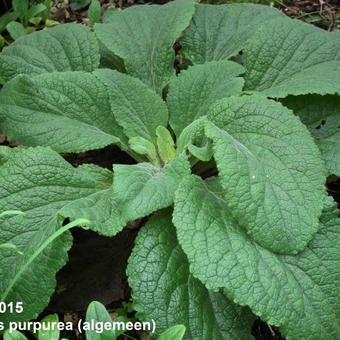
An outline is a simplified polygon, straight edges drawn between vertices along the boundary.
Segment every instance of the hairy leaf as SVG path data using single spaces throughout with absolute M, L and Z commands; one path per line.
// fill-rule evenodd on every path
M 97 172 L 92 169 L 90 173 L 87 167 L 74 168 L 53 151 L 46 148 L 32 148 L 15 152 L 5 164 L 0 167 L 0 202 L 1 210 L 17 210 L 25 213 L 0 217 L 0 244 L 7 243 L 13 244 L 18 250 L 2 249 L 0 259 L 0 300 L 6 302 L 13 302 L 22 301 L 24 305 L 24 311 L 20 314 L 1 313 L 0 320 L 3 322 L 35 319 L 46 306 L 55 288 L 55 273 L 67 262 L 67 252 L 72 243 L 69 232 L 65 233 L 37 253 L 37 251 L 60 227 L 57 218 L 58 211 L 65 205 L 72 201 L 92 194 L 107 187 L 108 178 L 112 175 L 107 171 L 97 167 Z
M 163 100 L 143 83 L 139 80 L 130 76 L 111 70 L 106 69 L 102 70 L 98 70 L 94 73 L 107 85 L 112 110 L 118 122 L 124 129 L 125 134 L 130 138 L 137 137 L 142 137 L 156 144 L 156 128 L 159 126 L 166 126 L 168 121 L 168 110 Z
M 157 326 L 156 332 L 161 332 L 174 325 L 181 323 L 186 327 L 185 339 L 207 339 L 211 340 L 238 339 L 249 339 L 249 334 L 253 318 L 247 309 L 241 308 L 235 305 L 222 294 L 208 291 L 201 282 L 192 276 L 189 271 L 189 264 L 186 257 L 177 241 L 175 230 L 168 215 L 164 214 L 153 218 L 141 231 L 137 239 L 135 248 L 129 260 L 128 271 L 129 283 L 133 290 L 133 296 L 139 319 L 145 320 L 155 319 Z
M 158 153 L 161 159 L 165 164 L 175 159 L 176 157 L 176 153 L 175 144 L 171 134 L 169 130 L 162 126 L 160 126 L 156 129 L 157 139 Z
M 89 29 L 84 26 L 76 24 L 64 24 L 48 29 L 33 33 L 19 39 L 3 50 L 0 56 L 0 77 L 7 81 L 19 74 L 24 74 L 35 75 L 48 72 L 61 71 L 92 71 L 98 67 L 99 63 L 99 48 L 95 36 Z
M 233 216 L 259 244 L 269 249 L 282 253 L 294 253 L 303 249 L 311 239 L 318 227 L 318 219 L 321 214 L 325 179 L 323 165 L 317 148 L 304 125 L 288 110 L 278 103 L 259 96 L 238 97 L 220 100 L 211 110 L 209 117 L 216 125 L 208 124 L 206 130 L 207 135 L 213 140 L 214 157 L 217 164 L 225 198 Z
M 16 40 L 26 35 L 27 33 L 25 28 L 24 25 L 18 22 L 14 21 L 11 21 L 6 27 L 6 28 L 12 39 Z
M 198 118 L 207 114 L 210 107 L 216 100 L 233 95 L 237 95 L 241 93 L 244 82 L 242 78 L 236 78 L 245 71 L 241 65 L 227 61 L 222 61 L 218 62 L 211 62 L 191 67 L 186 71 L 181 72 L 179 76 L 171 81 L 167 98 L 167 102 L 170 115 L 170 124 L 178 137 L 183 129 L 192 122 Z
M 281 327 L 282 333 L 290 339 L 338 339 L 340 335 L 339 313 L 340 294 L 339 285 L 340 275 L 339 271 L 340 261 L 340 224 L 334 204 L 328 200 L 320 221 L 319 230 L 312 241 L 304 251 L 295 256 L 279 255 L 269 251 L 257 243 L 236 224 L 232 218 L 227 203 L 220 194 L 221 189 L 216 190 L 216 182 L 211 185 L 196 177 L 191 177 L 182 182 L 176 194 L 174 220 L 177 231 L 179 242 L 189 259 L 191 272 L 209 288 L 215 290 L 224 288 L 227 295 L 239 305 L 249 305 L 253 312 L 269 323 Z
M 181 154 L 183 152 L 187 149 L 193 156 L 200 160 L 204 161 L 208 161 L 213 157 L 212 151 L 211 140 L 206 138 L 204 128 L 207 121 L 206 115 L 200 118 L 193 121 L 193 122 L 183 129 L 177 141 L 177 153 Z
M 101 5 L 99 1 L 100 0 L 92 0 L 88 11 L 88 17 L 92 25 L 101 21 L 102 11 Z
M 132 75 L 139 78 L 157 92 L 161 93 L 163 88 L 165 87 L 170 79 L 175 73 L 173 66 L 175 59 L 175 54 L 173 49 L 173 45 L 182 32 L 188 25 L 194 12 L 194 2 L 191 0 L 177 0 L 162 6 L 156 5 L 135 7 L 116 13 L 110 17 L 106 24 L 96 24 L 95 29 L 96 33 L 100 41 L 110 50 L 125 61 L 125 65 L 128 72 Z
M 0 146 L 0 165 L 4 164 L 11 156 L 19 150 L 21 149 L 17 148 L 12 148 L 5 146 Z
M 140 155 L 145 155 L 151 163 L 159 163 L 158 157 L 155 145 L 151 142 L 141 137 L 132 137 L 129 141 L 129 147 L 135 152 Z
M 231 4 L 218 6 L 214 5 L 198 4 L 194 15 L 191 24 L 185 32 L 181 42 L 185 57 L 189 59 L 195 64 L 199 64 L 215 60 L 226 60 L 235 55 L 243 49 L 247 40 L 252 36 L 261 24 L 265 24 L 272 19 L 276 20 L 282 14 L 277 10 L 266 6 L 250 4 Z
M 308 95 L 304 96 L 288 97 L 282 103 L 294 111 L 301 119 L 304 124 L 308 127 L 314 138 L 320 150 L 329 175 L 335 175 L 340 176 L 340 97 L 336 96 L 329 96 Z
M 244 65 L 246 69 L 246 89 L 251 90 L 261 91 L 266 95 L 272 97 L 285 97 L 289 95 L 296 95 L 312 93 L 323 94 L 340 94 L 340 35 L 330 33 L 308 24 L 285 18 L 278 20 L 273 20 L 266 25 L 262 26 L 252 38 L 244 49 Z
M 105 84 L 92 73 L 80 72 L 56 72 L 39 75 L 29 78 L 25 76 L 19 76 L 6 84 L 0 94 L 0 118 L 2 122 L 2 126 L 9 139 L 17 141 L 25 145 L 32 146 L 40 145 L 49 146 L 60 153 L 71 152 L 81 152 L 100 148 L 115 143 L 127 144 L 127 140 L 116 120 L 112 111 L 108 92 Z
M 175 191 L 182 180 L 190 174 L 190 169 L 189 164 L 183 155 L 178 157 L 163 168 L 156 167 L 149 163 L 141 163 L 134 165 L 114 165 L 114 185 L 110 188 L 105 190 L 71 203 L 61 210 L 62 215 L 73 220 L 80 218 L 85 218 L 89 220 L 91 229 L 107 236 L 113 236 L 122 230 L 128 223 L 149 215 L 158 210 L 172 205 Z

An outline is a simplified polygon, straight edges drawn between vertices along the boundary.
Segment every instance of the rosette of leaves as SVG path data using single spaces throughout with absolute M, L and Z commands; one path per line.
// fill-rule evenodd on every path
M 185 339 L 250 339 L 252 322 L 256 316 L 276 327 L 289 339 L 340 339 L 340 224 L 335 204 L 325 191 L 327 175 L 340 175 L 338 144 L 339 139 L 340 41 L 338 34 L 326 32 L 307 24 L 286 18 L 273 8 L 247 4 L 213 6 L 196 4 L 192 1 L 177 0 L 167 4 L 133 7 L 108 17 L 92 31 L 78 24 L 64 24 L 19 39 L 0 54 L 0 76 L 4 85 L 0 93 L 0 127 L 20 148 L 0 148 L 0 209 L 21 212 L 0 216 L 0 301 L 24 301 L 24 313 L 16 315 L 3 314 L 0 321 L 33 319 L 45 308 L 56 285 L 55 274 L 66 262 L 72 239 L 69 229 L 76 226 L 88 228 L 112 238 L 131 222 L 142 218 L 147 221 L 140 229 L 127 271 L 137 316 L 141 321 L 155 319 L 158 335 L 174 325 L 183 325 Z M 74 168 L 62 155 L 100 149 L 113 143 L 136 160 L 132 165 L 114 164 L 111 172 L 91 163 Z M 181 48 L 176 57 L 174 43 L 179 40 Z

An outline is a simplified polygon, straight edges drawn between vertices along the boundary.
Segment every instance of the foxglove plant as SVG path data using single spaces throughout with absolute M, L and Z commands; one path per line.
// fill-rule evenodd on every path
M 17 142 L 20 148 L 0 148 L 0 205 L 2 211 L 21 211 L 21 214 L 0 215 L 0 260 L 0 302 L 24 302 L 24 313 L 0 315 L 0 321 L 35 319 L 44 309 L 56 287 L 55 274 L 66 264 L 72 239 L 69 229 L 79 226 L 112 238 L 131 222 L 147 216 L 147 224 L 141 226 L 127 269 L 133 299 L 139 320 L 156 320 L 158 335 L 173 325 L 186 326 L 185 339 L 251 339 L 250 331 L 255 316 L 277 327 L 289 339 L 340 339 L 340 224 L 335 203 L 326 193 L 325 184 L 328 175 L 340 176 L 339 130 L 340 106 L 340 36 L 285 17 L 275 9 L 258 5 L 242 4 L 214 6 L 197 4 L 190 0 L 177 0 L 167 4 L 135 7 L 107 16 L 106 22 L 95 25 L 94 32 L 79 24 L 65 24 L 20 38 L 0 54 L 0 79 L 4 85 L 0 93 L 0 123 L 9 140 Z M 113 143 L 136 160 L 133 165 L 113 164 L 113 172 L 90 163 L 74 167 L 62 157 L 66 154 L 98 150 Z M 182 65 L 191 65 L 176 75 L 174 43 L 179 40 L 181 48 L 178 58 Z

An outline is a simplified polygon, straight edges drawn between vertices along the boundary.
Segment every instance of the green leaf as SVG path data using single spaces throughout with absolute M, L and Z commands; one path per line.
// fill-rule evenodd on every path
M 6 42 L 3 36 L 0 34 L 0 51 L 2 50 L 6 43 Z M 0 84 L 2 84 L 4 82 L 0 77 Z
M 25 27 L 20 23 L 15 21 L 11 21 L 6 27 L 7 30 L 11 37 L 15 40 L 19 39 L 19 38 L 24 36 L 28 34 L 27 33 Z
M 153 143 L 141 137 L 134 137 L 130 139 L 129 140 L 129 146 L 132 150 L 141 155 L 145 155 L 150 161 L 152 163 L 156 165 L 159 164 L 159 161 L 156 149 Z
M 210 107 L 213 103 L 219 99 L 234 95 L 241 94 L 244 82 L 242 78 L 236 78 L 245 71 L 241 65 L 228 61 L 221 61 L 219 62 L 211 62 L 191 67 L 186 71 L 181 72 L 179 76 L 171 81 L 167 98 L 167 102 L 170 116 L 170 124 L 176 135 L 179 136 L 183 129 L 195 120 L 207 114 Z
M 99 51 L 98 44 L 94 35 L 88 28 L 78 24 L 64 24 L 48 29 L 33 33 L 19 39 L 3 50 L 0 56 L 0 77 L 7 81 L 19 74 L 27 74 L 34 75 L 47 72 L 62 71 L 92 71 L 98 67 L 99 63 Z
M 191 145 L 195 145 L 198 143 L 202 142 L 205 136 L 204 135 L 204 128 L 207 120 L 206 115 L 202 117 L 195 120 L 186 127 L 184 128 L 179 137 L 177 141 L 177 152 L 180 153 L 184 152 L 186 148 L 187 148 Z
M 100 41 L 110 50 L 125 61 L 125 65 L 128 72 L 132 75 L 139 78 L 157 92 L 162 94 L 162 89 L 166 86 L 169 81 L 175 74 L 174 65 L 175 57 L 175 53 L 173 49 L 173 45 L 182 32 L 188 25 L 194 11 L 194 2 L 191 0 L 177 0 L 162 6 L 156 5 L 133 7 L 110 16 L 109 23 L 95 25 L 95 31 Z
M 19 251 L 17 247 L 14 245 L 10 243 L 2 243 L 4 244 L 0 244 L 0 253 L 2 249 L 3 250 L 11 250 L 18 255 L 23 255 L 23 253 Z M 1 217 L 12 215 L 17 215 L 12 212 L 16 212 L 14 211 L 7 211 L 5 212 L 0 214 L 0 218 Z
M 190 167 L 188 162 L 183 155 L 178 157 L 163 168 L 156 167 L 149 163 L 141 163 L 134 165 L 114 165 L 114 183 L 111 188 L 71 203 L 63 208 L 60 213 L 66 218 L 73 220 L 80 218 L 80 216 L 89 220 L 91 229 L 103 235 L 110 236 L 114 236 L 124 228 L 128 223 L 147 216 L 156 211 L 170 206 L 173 202 L 175 192 L 179 184 L 184 178 L 190 174 Z
M 125 134 L 130 138 L 137 137 L 142 137 L 156 144 L 156 128 L 161 125 L 166 127 L 168 120 L 168 113 L 167 108 L 163 100 L 155 93 L 139 80 L 116 71 L 106 69 L 96 70 L 95 74 L 107 85 L 112 110 L 118 122 L 124 129 Z
M 156 330 L 158 334 L 172 326 L 181 323 L 186 327 L 185 339 L 233 340 L 248 339 L 252 321 L 252 317 L 248 310 L 235 305 L 222 294 L 208 291 L 200 281 L 190 274 L 188 261 L 176 238 L 176 233 L 169 215 L 164 214 L 154 217 L 139 233 L 127 269 L 129 283 L 132 288 L 132 294 L 138 318 L 144 321 L 154 319 L 157 326 Z
M 56 72 L 43 74 L 29 78 L 25 76 L 19 76 L 7 83 L 0 93 L 0 117 L 3 129 L 10 140 L 14 140 L 24 145 L 33 146 L 41 145 L 48 146 L 61 153 L 70 152 L 80 152 L 97 149 L 116 143 L 123 147 L 127 144 L 127 140 L 116 120 L 112 111 L 108 92 L 104 83 L 94 74 L 83 72 Z
M 88 6 L 91 2 L 91 0 L 71 0 L 70 3 L 70 7 L 72 11 L 78 11 L 83 9 Z
M 74 168 L 55 152 L 47 148 L 23 149 L 13 154 L 7 162 L 0 167 L 0 205 L 2 211 L 11 210 L 19 210 L 25 214 L 5 215 L 0 217 L 0 244 L 9 243 L 13 244 L 18 250 L 2 249 L 0 257 L 0 301 L 9 302 L 23 301 L 24 311 L 20 314 L 1 313 L 1 321 L 6 324 L 10 321 L 24 321 L 34 319 L 43 311 L 55 289 L 56 283 L 55 274 L 67 262 L 67 253 L 72 243 L 71 235 L 67 231 L 71 226 L 60 227 L 60 221 L 57 217 L 59 210 L 70 202 L 89 195 L 106 188 L 110 185 L 106 179 L 112 175 L 108 171 L 97 167 L 97 172 L 86 167 Z
M 16 20 L 18 18 L 16 14 L 13 12 L 8 12 L 0 16 L 0 33 L 1 33 L 5 30 L 7 25 L 11 22 Z
M 319 151 L 305 126 L 288 110 L 280 104 L 259 96 L 246 96 L 222 99 L 211 110 L 209 117 L 214 124 L 207 124 L 206 129 L 207 136 L 213 140 L 214 157 L 217 164 L 222 186 L 224 190 L 224 195 L 232 215 L 243 228 L 262 246 L 279 253 L 295 253 L 304 249 L 318 229 L 318 219 L 322 210 L 322 205 L 324 194 L 325 173 Z
M 285 18 L 278 20 L 273 20 L 261 27 L 248 43 L 244 50 L 244 65 L 246 69 L 246 89 L 260 91 L 270 97 L 285 97 L 289 95 L 296 95 L 312 93 L 323 94 L 340 94 L 340 56 L 338 52 L 340 48 L 340 35 L 327 32 L 316 27 L 302 22 Z
M 205 161 L 210 161 L 213 155 L 212 144 L 211 140 L 206 138 L 204 128 L 207 120 L 206 116 L 201 117 L 201 118 L 194 120 L 191 124 L 184 128 L 177 141 L 177 153 L 180 154 L 187 150 L 198 160 Z
M 80 216 L 89 220 L 91 229 L 101 234 L 108 236 L 113 236 L 122 230 L 128 223 L 147 216 L 158 210 L 171 206 L 173 202 L 175 192 L 180 182 L 190 174 L 190 165 L 183 155 L 168 164 L 163 168 L 156 167 L 149 163 L 141 163 L 134 165 L 114 165 L 114 183 L 111 188 L 71 203 L 61 210 L 62 215 L 73 220 L 80 218 Z
M 16 14 L 20 19 L 22 22 L 25 17 L 29 7 L 29 0 L 12 0 L 12 5 L 13 9 Z
M 173 220 L 176 227 L 179 242 L 188 257 L 192 274 L 204 283 L 208 289 L 218 290 L 224 288 L 227 296 L 241 306 L 248 305 L 254 313 L 270 324 L 280 327 L 281 332 L 289 339 L 338 339 L 340 335 L 340 308 L 339 272 L 340 260 L 340 224 L 334 204 L 327 199 L 318 232 L 305 250 L 295 256 L 278 255 L 260 246 L 231 218 L 230 210 L 220 193 L 221 189 L 216 190 L 216 183 L 210 184 L 195 176 L 183 181 L 176 194 L 174 216 Z
M 110 8 L 112 7 L 109 8 L 104 12 L 103 17 L 103 23 L 110 23 L 112 20 L 112 16 L 116 15 L 120 10 L 119 8 L 114 7 Z
M 287 97 L 283 102 L 283 104 L 293 110 L 301 119 L 304 124 L 308 127 L 316 142 L 321 152 L 328 174 L 340 176 L 340 132 L 339 128 L 340 116 L 340 97 L 336 96 L 331 96 L 305 95 L 307 96 Z
M 157 140 L 158 152 L 161 159 L 165 164 L 175 159 L 176 155 L 175 144 L 170 132 L 165 127 L 161 126 L 160 126 L 156 128 Z
M 40 14 L 41 14 L 46 11 L 47 11 L 47 7 L 44 4 L 40 3 L 35 5 L 34 5 L 30 7 L 26 15 L 28 20 L 30 20 L 36 17 Z
M 183 325 L 176 325 L 169 328 L 161 334 L 158 338 L 158 340 L 182 340 L 184 336 L 186 331 L 186 327 Z
M 52 314 L 54 315 L 48 315 L 40 322 L 45 324 L 45 329 L 49 328 L 49 330 L 48 331 L 44 330 L 40 330 L 38 334 L 38 340 L 59 340 L 60 332 L 57 327 L 58 321 L 59 323 L 59 318 L 57 314 Z
M 5 146 L 0 146 L 0 165 L 4 164 L 11 156 L 19 150 L 21 149 L 17 148 L 12 148 Z
M 247 40 L 251 37 L 261 24 L 267 23 L 272 19 L 277 20 L 282 14 L 277 10 L 268 6 L 249 4 L 210 5 L 198 4 L 194 15 L 191 24 L 185 32 L 181 42 L 183 52 L 186 58 L 190 59 L 195 64 L 201 64 L 215 60 L 226 60 L 235 55 L 243 49 Z
M 180 182 L 190 174 L 190 167 L 188 162 L 184 156 L 179 156 L 178 158 L 169 163 L 163 168 L 158 168 L 148 163 L 142 163 L 135 165 L 114 165 L 114 194 L 121 202 L 120 208 L 123 214 L 130 221 L 146 216 L 160 209 L 170 206 L 173 202 L 174 194 Z
M 112 323 L 113 321 L 110 315 L 106 309 L 104 305 L 96 301 L 92 301 L 87 310 L 86 317 L 86 322 L 92 323 L 90 322 L 93 320 L 97 322 L 104 323 L 108 322 Z M 86 336 L 87 340 L 116 340 L 119 336 L 124 334 L 124 331 L 118 331 L 120 330 L 114 331 L 115 330 L 109 331 L 103 330 L 105 331 L 101 333 L 97 333 L 96 331 L 91 329 L 92 330 L 86 330 Z M 114 320 L 116 322 L 127 322 L 126 318 L 122 317 L 119 317 Z
M 102 11 L 100 2 L 98 1 L 100 0 L 92 0 L 88 11 L 88 17 L 92 25 L 96 24 L 94 23 L 99 23 L 101 20 Z
M 27 340 L 26 336 L 25 336 L 21 333 L 18 331 L 14 330 L 11 332 L 10 333 L 8 329 L 4 334 L 4 340 Z

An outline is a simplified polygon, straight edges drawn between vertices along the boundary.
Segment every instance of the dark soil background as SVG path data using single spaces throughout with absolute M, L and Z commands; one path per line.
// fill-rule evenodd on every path
M 70 253 L 70 262 L 57 274 L 58 286 L 55 294 L 46 310 L 40 317 L 53 313 L 58 313 L 61 320 L 77 322 L 80 318 L 84 319 L 87 305 L 94 300 L 100 301 L 106 305 L 114 319 L 117 315 L 117 309 L 123 309 L 126 316 L 133 318 L 133 312 L 124 306 L 130 299 L 130 291 L 125 273 L 128 258 L 132 248 L 138 230 L 144 221 L 138 221 L 128 226 L 122 233 L 113 238 L 108 238 L 100 236 L 95 233 L 79 230 L 73 231 L 74 245 Z M 252 2 L 256 3 L 271 4 L 280 9 L 287 15 L 313 24 L 329 31 L 340 29 L 340 0 L 275 0 L 231 1 L 207 0 L 200 2 L 213 3 Z M 113 163 L 131 164 L 135 161 L 115 147 L 107 147 L 99 151 L 93 151 L 76 155 L 65 155 L 66 159 L 75 166 L 85 163 L 93 163 L 111 169 Z M 88 25 L 87 7 L 78 11 L 73 11 L 68 0 L 54 0 L 51 10 L 51 19 L 61 22 L 81 22 Z M 278 330 L 257 319 L 251 331 L 256 340 L 279 340 L 283 339 Z M 133 0 L 101 0 L 103 9 L 114 8 L 124 8 L 138 4 L 154 3 L 161 4 L 168 2 L 168 0 L 151 1 Z M 340 181 L 335 178 L 328 183 L 328 192 L 340 203 Z M 11 6 L 11 0 L 0 0 L 0 15 L 6 12 Z M 148 339 L 147 335 L 142 333 L 136 334 L 131 333 L 124 339 Z M 16 146 L 14 143 L 8 143 L 5 136 L 0 134 L 0 145 Z M 71 340 L 84 338 L 79 334 L 66 334 L 62 335 Z M 27 334 L 29 338 L 34 339 L 31 335 Z

